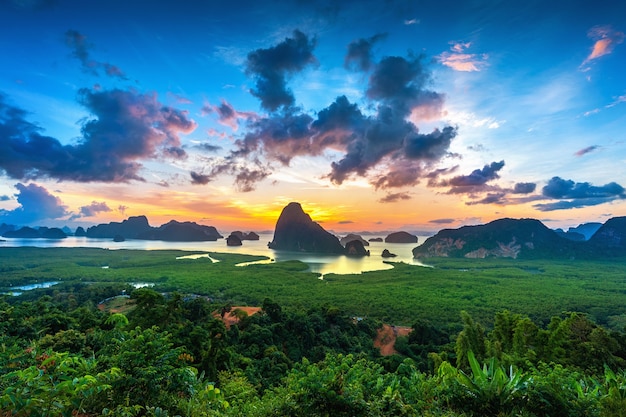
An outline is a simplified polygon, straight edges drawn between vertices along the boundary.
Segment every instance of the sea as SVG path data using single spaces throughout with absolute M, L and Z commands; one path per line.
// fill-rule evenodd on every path
M 331 255 L 273 250 L 268 248 L 268 244 L 273 238 L 273 234 L 259 234 L 259 241 L 244 241 L 242 246 L 227 246 L 225 239 L 209 242 L 174 242 L 128 239 L 122 242 L 115 242 L 111 239 L 105 239 L 70 236 L 64 239 L 37 239 L 3 238 L 0 242 L 0 248 L 5 247 L 79 247 L 100 248 L 112 250 L 123 249 L 148 250 L 181 250 L 209 254 L 212 259 L 219 260 L 219 253 L 233 253 L 266 256 L 267 260 L 255 262 L 262 263 L 277 262 L 291 260 L 298 260 L 308 264 L 310 272 L 318 273 L 322 277 L 327 274 L 358 274 L 363 272 L 389 269 L 393 268 L 393 263 L 400 262 L 408 264 L 428 267 L 412 257 L 412 249 L 425 241 L 428 236 L 418 236 L 418 243 L 405 244 L 378 242 L 370 242 L 366 249 L 370 251 L 370 256 L 362 257 L 350 257 L 342 255 Z M 385 249 L 398 256 L 392 258 L 382 258 L 381 253 Z M 374 236 L 362 236 L 366 240 Z

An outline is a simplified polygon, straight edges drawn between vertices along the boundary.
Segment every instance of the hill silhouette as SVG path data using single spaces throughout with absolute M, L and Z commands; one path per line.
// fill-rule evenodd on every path
M 101 224 L 88 228 L 86 232 L 86 236 L 92 238 L 109 238 L 122 237 L 126 239 L 154 240 L 173 241 L 214 241 L 222 237 L 213 226 L 209 226 L 199 225 L 193 222 L 180 222 L 173 220 L 159 227 L 151 227 L 146 216 L 133 216 L 121 222 L 111 222 L 107 224 Z
M 504 257 L 530 259 L 602 258 L 618 256 L 626 256 L 626 217 L 618 217 L 607 220 L 588 241 L 573 241 L 548 228 L 537 219 L 500 219 L 483 225 L 467 226 L 456 229 L 444 229 L 428 239 L 420 246 L 413 249 L 414 258 L 439 257 L 456 257 L 475 258 Z
M 267 246 L 271 249 L 308 252 L 340 254 L 344 254 L 345 250 L 337 237 L 328 232 L 321 226 L 312 220 L 310 216 L 304 212 L 300 204 L 296 202 L 290 202 L 282 211 L 277 221 L 273 239 Z

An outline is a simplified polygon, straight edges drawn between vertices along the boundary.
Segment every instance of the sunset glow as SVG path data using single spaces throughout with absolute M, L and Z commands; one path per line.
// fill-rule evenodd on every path
M 564 3 L 533 0 L 526 2 L 378 1 L 238 2 L 236 7 L 212 2 L 145 2 L 10 0 L 0 3 L 0 48 L 5 64 L 0 67 L 0 223 L 36 226 L 88 226 L 145 214 L 154 227 L 173 219 L 215 226 L 223 235 L 233 230 L 272 230 L 284 205 L 297 200 L 313 219 L 336 233 L 397 230 L 428 231 L 481 223 L 504 217 L 535 218 L 556 229 L 626 215 L 626 43 L 626 3 L 613 1 L 602 5 L 581 0 Z

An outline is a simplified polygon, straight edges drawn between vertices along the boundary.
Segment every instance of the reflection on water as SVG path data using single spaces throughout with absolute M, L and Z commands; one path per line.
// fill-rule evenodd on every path
M 203 254 L 197 254 L 182 256 L 176 257 L 177 260 L 186 259 L 193 259 L 208 258 L 213 263 L 220 262 L 219 260 L 212 257 L 207 253 Z
M 28 291 L 36 289 L 49 288 L 59 283 L 58 281 L 50 281 L 20 286 L 11 287 L 11 290 L 0 294 L 7 295 L 18 296 L 22 294 L 24 291 Z
M 266 263 L 293 260 L 299 260 L 309 265 L 309 271 L 321 274 L 356 274 L 367 271 L 392 269 L 393 265 L 383 261 L 401 262 L 413 265 L 427 266 L 412 258 L 412 250 L 417 244 L 395 244 L 380 242 L 371 242 L 366 248 L 372 256 L 359 258 L 341 256 L 279 251 L 268 249 L 267 243 L 273 239 L 273 234 L 260 234 L 260 239 L 256 241 L 244 241 L 242 246 L 231 247 L 226 245 L 225 238 L 212 242 L 173 242 L 138 240 L 128 239 L 123 242 L 115 242 L 111 239 L 101 239 L 71 236 L 60 240 L 32 239 L 16 239 L 8 238 L 4 241 L 0 241 L 0 247 L 19 247 L 23 246 L 44 247 L 82 247 L 103 248 L 112 250 L 121 249 L 154 250 L 181 250 L 203 252 L 198 255 L 191 255 L 185 258 L 200 257 L 207 257 L 214 262 L 219 261 L 219 253 L 234 253 L 265 256 L 269 259 L 252 263 Z M 381 255 L 384 248 L 397 255 L 395 258 L 383 259 Z M 427 236 L 419 236 L 419 244 L 423 243 Z M 365 240 L 371 236 L 364 236 Z

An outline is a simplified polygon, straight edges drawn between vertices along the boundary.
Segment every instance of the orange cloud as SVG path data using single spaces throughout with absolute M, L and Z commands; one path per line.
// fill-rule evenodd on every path
M 457 71 L 468 72 L 474 72 L 482 70 L 487 64 L 488 54 L 471 54 L 463 52 L 471 46 L 471 42 L 450 42 L 451 46 L 450 48 L 452 52 L 443 52 L 437 57 L 442 64 L 451 68 Z
M 595 41 L 591 51 L 581 65 L 584 66 L 593 60 L 611 53 L 615 46 L 623 42 L 625 37 L 623 32 L 616 31 L 609 26 L 595 26 L 588 31 L 587 36 L 591 39 Z M 588 70 L 588 68 L 581 68 L 584 70 Z

